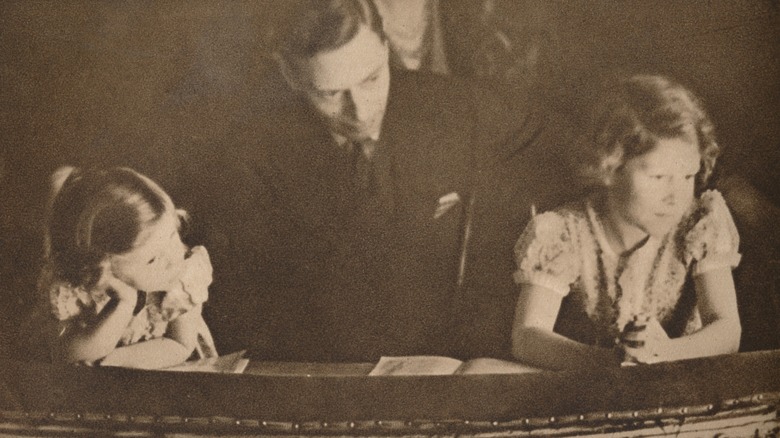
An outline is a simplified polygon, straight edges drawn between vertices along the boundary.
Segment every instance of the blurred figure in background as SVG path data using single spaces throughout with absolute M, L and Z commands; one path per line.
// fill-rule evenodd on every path
M 391 51 L 391 60 L 395 66 L 412 70 L 420 70 L 443 74 L 448 73 L 444 35 L 442 26 L 439 0 L 373 0 L 384 24 L 384 29 Z

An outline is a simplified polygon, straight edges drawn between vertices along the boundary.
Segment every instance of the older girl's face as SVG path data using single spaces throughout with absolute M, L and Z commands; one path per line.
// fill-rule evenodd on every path
M 629 226 L 634 227 L 652 236 L 662 237 L 678 224 L 691 205 L 694 197 L 695 177 L 700 168 L 701 157 L 698 144 L 685 138 L 671 138 L 658 141 L 655 148 L 646 154 L 628 160 L 615 176 L 614 180 L 608 187 L 610 196 L 615 202 L 611 203 L 613 209 L 617 209 L 614 216 Z
M 176 285 L 184 270 L 184 261 L 187 249 L 181 240 L 179 232 L 179 217 L 173 212 L 165 214 L 156 222 L 149 226 L 140 233 L 135 242 L 133 249 L 126 253 L 109 257 L 111 268 L 114 276 L 136 289 L 149 292 L 167 290 Z

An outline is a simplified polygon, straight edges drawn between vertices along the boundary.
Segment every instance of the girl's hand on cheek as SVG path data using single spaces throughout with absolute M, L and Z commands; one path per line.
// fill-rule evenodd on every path
M 138 298 L 138 291 L 134 288 L 118 278 L 114 275 L 109 265 L 103 265 L 103 273 L 99 281 L 98 286 L 105 288 L 109 293 L 111 295 L 121 302 L 132 304 L 134 307 Z

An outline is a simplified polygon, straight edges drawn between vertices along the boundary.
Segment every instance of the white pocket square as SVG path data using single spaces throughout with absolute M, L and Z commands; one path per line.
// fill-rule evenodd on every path
M 437 219 L 442 216 L 454 206 L 460 202 L 460 195 L 456 192 L 451 192 L 439 198 L 437 207 L 432 218 Z

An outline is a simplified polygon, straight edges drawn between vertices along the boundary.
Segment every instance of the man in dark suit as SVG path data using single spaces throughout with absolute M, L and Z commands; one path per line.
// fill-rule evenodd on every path
M 391 70 L 381 20 L 372 3 L 364 0 L 278 2 L 271 25 L 271 51 L 283 78 L 281 94 L 259 94 L 235 143 L 244 146 L 224 155 L 238 157 L 230 166 L 233 198 L 241 204 L 211 208 L 224 216 L 219 226 L 230 247 L 228 257 L 214 256 L 217 294 L 212 294 L 206 316 L 222 351 L 248 347 L 254 357 L 272 360 L 373 361 L 384 355 L 508 356 L 510 329 L 516 295 L 511 276 L 513 269 L 512 248 L 535 202 L 541 209 L 561 201 L 564 184 L 560 182 L 541 117 L 533 112 L 512 110 L 484 90 L 453 78 Z

